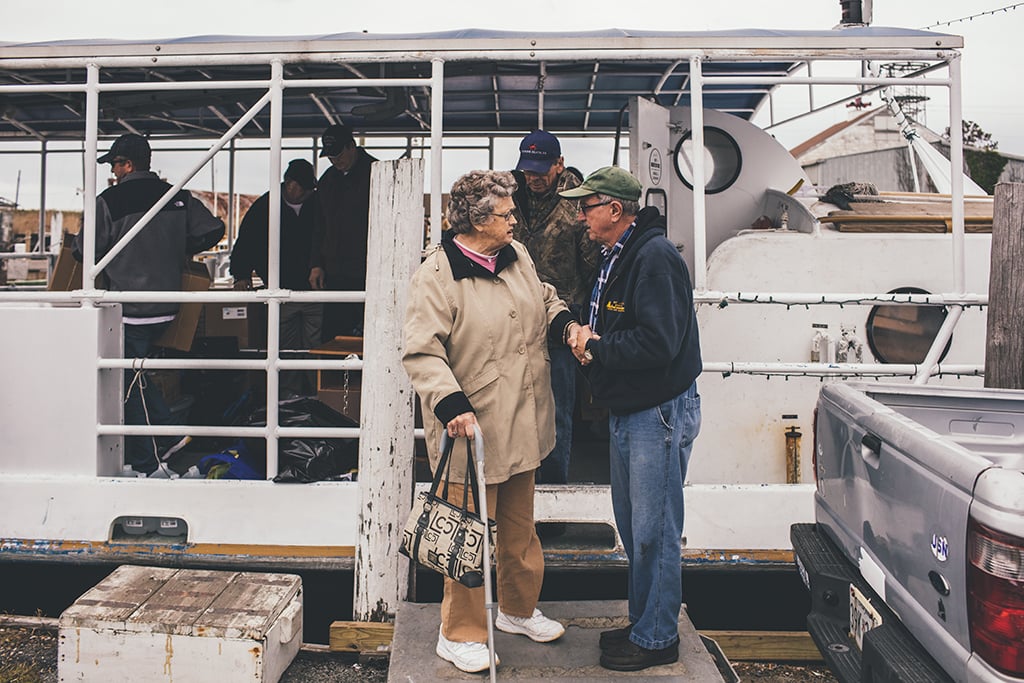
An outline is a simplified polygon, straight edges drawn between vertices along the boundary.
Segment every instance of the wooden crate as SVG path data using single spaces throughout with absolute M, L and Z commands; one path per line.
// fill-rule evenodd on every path
M 59 650 L 58 669 L 60 681 L 207 681 L 254 681 L 258 683 L 275 683 L 290 664 L 302 643 L 302 601 L 301 578 L 287 574 L 175 569 L 123 565 L 78 599 L 59 618 Z

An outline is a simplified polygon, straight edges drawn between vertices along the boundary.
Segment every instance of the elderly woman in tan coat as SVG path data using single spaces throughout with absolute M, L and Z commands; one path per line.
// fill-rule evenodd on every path
M 451 189 L 448 216 L 450 229 L 429 253 L 414 277 L 406 315 L 404 365 L 421 400 L 424 416 L 433 414 L 437 420 L 424 419 L 431 468 L 437 468 L 442 428 L 452 437 L 470 436 L 480 428 L 486 445 L 485 466 L 488 512 L 497 522 L 496 560 L 498 606 L 495 627 L 545 643 L 562 636 L 565 628 L 536 609 L 543 577 L 543 555 L 533 520 L 535 469 L 554 446 L 555 436 L 547 337 L 567 342 L 576 332 L 575 322 L 553 287 L 540 281 L 526 247 L 512 239 L 514 177 L 508 172 L 476 171 L 462 176 Z M 481 671 L 489 667 L 483 588 L 470 589 L 445 577 L 437 654 L 463 671 Z M 451 482 L 462 482 L 463 462 L 452 462 Z M 461 501 L 461 486 L 453 485 L 449 499 Z

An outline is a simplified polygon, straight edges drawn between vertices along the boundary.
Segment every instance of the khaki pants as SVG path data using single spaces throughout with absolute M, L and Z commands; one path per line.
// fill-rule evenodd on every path
M 534 470 L 513 476 L 503 483 L 487 486 L 486 493 L 489 516 L 496 521 L 498 530 L 495 550 L 498 603 L 502 612 L 510 616 L 530 617 L 537 604 L 543 580 L 544 564 L 542 548 L 534 526 Z M 443 598 L 441 605 L 441 631 L 447 639 L 456 642 L 487 642 L 487 619 L 483 587 L 470 589 L 451 579 L 445 577 Z M 462 485 L 450 484 L 448 499 L 459 505 L 462 500 Z

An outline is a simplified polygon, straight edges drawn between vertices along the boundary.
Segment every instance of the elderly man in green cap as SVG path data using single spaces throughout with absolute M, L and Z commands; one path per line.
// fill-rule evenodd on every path
M 595 402 L 609 410 L 611 492 L 615 521 L 629 561 L 628 586 L 629 626 L 601 633 L 601 666 L 617 671 L 634 671 L 678 661 L 678 619 L 682 601 L 680 556 L 683 525 L 683 487 L 691 450 L 701 424 L 700 398 L 695 384 L 702 365 L 690 274 L 675 245 L 666 238 L 666 220 L 655 207 L 640 208 L 641 185 L 629 172 L 617 167 L 605 167 L 594 172 L 577 188 L 561 192 L 561 196 L 578 200 L 579 217 L 587 223 L 589 238 L 600 244 L 604 259 L 591 294 L 588 324 L 566 334 L 576 339 L 576 355 L 585 368 Z

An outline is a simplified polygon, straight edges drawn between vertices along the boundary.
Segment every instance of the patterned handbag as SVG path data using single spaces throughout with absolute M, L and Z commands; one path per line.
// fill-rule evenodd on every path
M 467 458 L 461 507 L 448 502 L 448 484 L 455 439 L 443 439 L 442 452 L 429 492 L 421 492 L 417 497 L 404 528 L 400 552 L 416 562 L 453 579 L 470 588 L 483 586 L 483 542 L 484 524 L 479 514 L 468 509 L 468 499 L 472 495 L 474 510 L 479 510 L 478 484 L 470 449 L 470 439 L 466 438 L 466 454 Z M 497 529 L 494 520 L 488 520 L 490 534 L 489 545 L 492 555 Z

